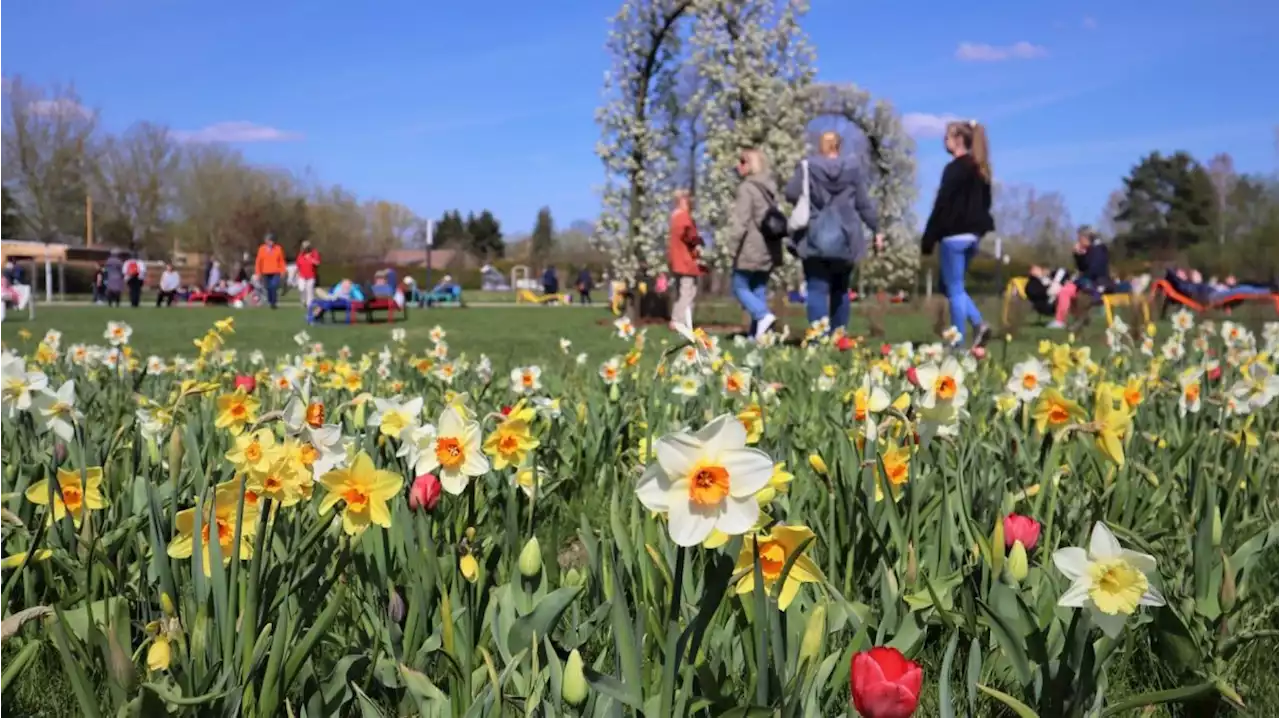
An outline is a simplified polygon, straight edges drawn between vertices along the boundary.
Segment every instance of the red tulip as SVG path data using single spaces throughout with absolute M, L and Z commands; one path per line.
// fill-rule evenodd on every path
M 441 493 L 441 485 L 437 477 L 432 474 L 424 474 L 416 477 L 411 485 L 409 493 L 409 505 L 411 509 L 433 511 L 439 501 Z
M 852 659 L 850 680 L 854 706 L 863 718 L 909 718 L 917 708 L 923 677 L 920 667 L 915 663 L 905 658 L 897 649 L 888 647 L 874 647 L 869 650 L 857 653 Z
M 1017 514 L 1009 514 L 1003 520 L 1003 530 L 1006 548 L 1012 548 L 1016 541 L 1021 541 L 1025 549 L 1029 551 L 1035 547 L 1040 536 L 1041 526 L 1035 519 Z
M 507 405 L 500 408 L 500 412 L 504 417 L 509 416 L 512 410 L 512 406 Z
M 256 379 L 251 375 L 243 374 L 235 376 L 234 385 L 234 389 L 243 389 L 246 394 L 251 393 L 256 389 Z
M 846 335 L 841 335 L 836 342 L 836 346 L 839 351 L 847 351 L 855 347 L 855 342 Z
M 888 343 L 882 343 L 880 350 L 882 356 L 887 356 L 891 353 L 892 349 L 891 345 Z
M 985 347 L 979 346 L 975 346 L 970 350 L 975 359 L 983 359 L 986 355 L 986 351 Z
M 909 367 L 906 371 L 906 377 L 911 384 L 918 387 L 920 386 L 916 368 L 914 367 Z
M 1207 376 L 1210 381 L 1217 381 L 1221 377 L 1222 371 L 1220 365 L 1215 364 L 1209 368 Z

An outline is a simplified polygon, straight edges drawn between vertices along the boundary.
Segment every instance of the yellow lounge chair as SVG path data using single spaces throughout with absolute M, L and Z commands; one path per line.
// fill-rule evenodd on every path
M 545 305 L 554 302 L 559 302 L 564 304 L 568 304 L 570 299 L 569 295 L 537 295 L 529 290 L 520 290 L 517 294 L 517 303 L 527 303 Z

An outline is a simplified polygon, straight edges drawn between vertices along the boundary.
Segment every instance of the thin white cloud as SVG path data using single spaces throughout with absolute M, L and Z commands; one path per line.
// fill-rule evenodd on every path
M 300 134 L 246 121 L 230 121 L 212 124 L 196 130 L 179 130 L 172 133 L 178 141 L 193 143 L 244 143 L 290 141 L 301 139 Z
M 65 98 L 59 98 L 50 100 L 34 100 L 28 104 L 28 108 L 33 114 L 49 116 L 78 116 L 87 117 L 92 113 L 82 105 Z
M 973 62 L 995 62 L 1012 60 L 1035 59 L 1047 56 L 1049 51 L 1044 47 L 1027 41 L 1020 41 L 1011 45 L 1000 46 L 983 43 L 961 42 L 955 52 L 955 56 L 958 60 Z
M 1093 30 L 1098 28 L 1098 22 L 1093 16 L 1086 16 L 1082 19 L 1081 26 L 1082 28 L 1088 30 Z
M 920 138 L 941 137 L 944 133 L 948 123 L 961 119 L 957 115 L 945 114 L 937 114 L 917 112 L 903 114 L 902 124 L 905 131 L 913 137 Z

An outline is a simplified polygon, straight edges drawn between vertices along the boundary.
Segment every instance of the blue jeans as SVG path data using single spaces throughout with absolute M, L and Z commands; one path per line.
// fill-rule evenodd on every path
M 806 291 L 806 308 L 807 318 L 810 324 L 824 318 L 828 319 L 831 331 L 840 328 L 847 328 L 850 311 L 850 303 L 848 294 L 849 284 L 852 268 L 849 263 L 837 260 L 809 259 L 803 262 Z
M 967 269 L 977 250 L 978 239 L 973 233 L 946 237 L 941 241 L 940 260 L 940 272 L 946 295 L 949 301 L 952 324 L 958 329 L 963 341 L 967 322 L 977 329 L 985 323 L 976 305 L 965 289 L 964 280 Z
M 277 304 L 277 295 L 279 284 L 280 274 L 263 274 L 263 281 L 266 289 L 268 302 L 271 307 L 275 308 Z
M 752 318 L 752 333 L 756 323 L 770 313 L 767 301 L 767 285 L 770 273 L 766 271 L 757 271 L 735 270 L 732 275 L 731 285 L 735 297 Z

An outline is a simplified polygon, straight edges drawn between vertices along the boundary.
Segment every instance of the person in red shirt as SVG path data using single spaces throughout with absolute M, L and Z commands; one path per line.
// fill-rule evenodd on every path
M 287 270 L 283 250 L 275 241 L 273 233 L 267 233 L 262 244 L 258 250 L 255 265 L 255 274 L 261 277 L 266 289 L 269 304 L 272 309 L 277 309 L 277 295 L 281 276 Z
M 317 274 L 317 268 L 321 261 L 318 251 L 314 249 L 309 241 L 303 241 L 300 252 L 296 259 L 298 283 L 304 307 L 309 308 L 314 298 Z
M 675 206 L 670 219 L 668 261 L 671 272 L 677 279 L 677 298 L 672 310 L 672 321 L 692 328 L 693 307 L 697 292 L 697 279 L 705 273 L 700 254 L 703 243 L 691 215 L 689 194 L 687 190 L 677 190 L 674 197 Z

